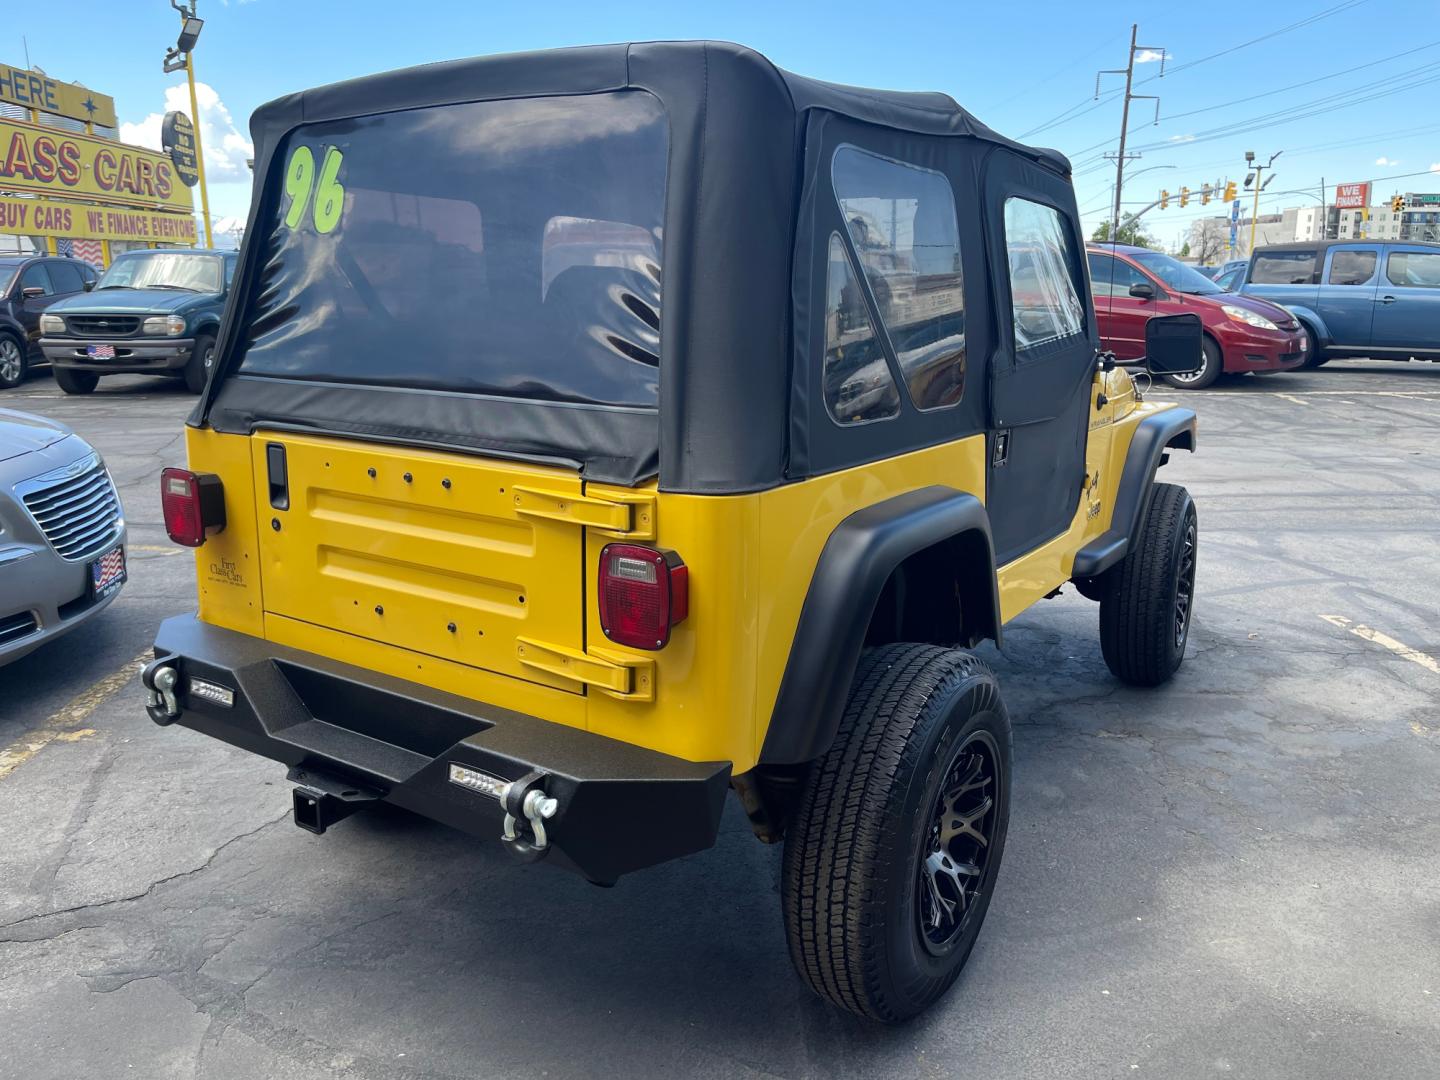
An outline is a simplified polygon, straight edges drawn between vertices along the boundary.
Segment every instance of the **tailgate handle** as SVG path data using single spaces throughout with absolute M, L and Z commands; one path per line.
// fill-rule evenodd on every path
M 518 638 L 516 648 L 517 659 L 522 664 L 596 688 L 612 697 L 636 701 L 654 701 L 655 660 L 595 651 L 584 651 L 525 638 Z
M 283 444 L 269 443 L 266 448 L 266 456 L 269 491 L 269 501 L 272 508 L 279 510 L 288 510 L 290 506 L 286 450 Z

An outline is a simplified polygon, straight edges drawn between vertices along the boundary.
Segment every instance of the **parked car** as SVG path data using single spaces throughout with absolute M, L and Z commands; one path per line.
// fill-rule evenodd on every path
M 1197 372 L 1164 376 L 1172 385 L 1193 390 L 1210 386 L 1222 373 L 1271 372 L 1297 368 L 1304 362 L 1306 345 L 1297 320 L 1285 309 L 1258 299 L 1234 296 L 1170 256 L 1158 251 L 1125 245 L 1091 244 L 1087 249 L 1092 291 L 1102 342 L 1122 363 L 1138 361 L 1144 354 L 1145 324 L 1154 316 L 1190 312 L 1200 316 L 1204 329 L 1204 362 Z
M 126 527 L 121 501 L 100 454 L 61 423 L 30 414 L 0 408 L 0 666 L 13 661 L 41 645 L 76 628 L 112 602 L 126 580 Z
M 1348 356 L 1403 360 L 1416 359 L 1440 360 L 1440 243 L 1356 240 L 1285 244 L 1256 249 L 1239 290 L 1244 297 L 1262 298 L 1284 306 L 1297 317 L 1308 340 L 1307 363 L 1316 367 L 1332 358 Z
M 40 319 L 43 312 L 56 302 L 80 293 L 94 286 L 98 276 L 94 268 L 78 259 L 43 256 L 2 256 L 0 260 L 0 389 L 16 387 L 24 380 L 31 366 L 44 359 L 40 343 Z
M 212 363 L 217 330 L 235 265 L 236 253 L 199 249 L 134 251 L 116 258 L 89 295 L 73 297 L 56 304 L 40 317 L 41 345 L 61 389 L 70 394 L 90 393 L 101 375 L 121 373 L 172 373 L 180 375 L 193 393 L 201 392 Z
M 978 936 L 1002 858 L 1011 792 L 1011 732 L 996 676 L 969 650 L 1068 582 L 1099 605 L 1099 651 L 1119 680 L 1151 687 L 1171 678 L 1184 658 L 1194 596 L 1198 517 L 1184 487 L 1155 481 L 1168 454 L 1196 448 L 1193 411 L 1137 395 L 1128 371 L 1096 361 L 1100 345 L 1085 285 L 1081 223 L 1066 158 L 998 136 L 942 94 L 858 90 L 788 74 L 747 48 L 716 42 L 662 42 L 534 52 L 389 73 L 288 96 L 254 115 L 257 220 L 246 236 L 215 370 L 185 434 L 188 463 L 162 472 L 162 510 L 171 539 L 196 550 L 198 611 L 166 619 L 143 675 L 151 718 L 286 764 L 296 824 L 320 834 L 356 810 L 387 800 L 601 883 L 713 845 L 732 786 L 760 839 L 786 843 L 779 889 L 790 953 L 804 981 L 837 1006 L 888 1023 L 918 1014 L 952 986 Z M 1146 325 L 1151 372 L 1194 370 L 1202 360 L 1200 319 L 1181 313 Z
M 1217 287 L 1226 292 L 1234 292 L 1243 279 L 1247 264 L 1243 263 L 1217 273 L 1213 280 Z

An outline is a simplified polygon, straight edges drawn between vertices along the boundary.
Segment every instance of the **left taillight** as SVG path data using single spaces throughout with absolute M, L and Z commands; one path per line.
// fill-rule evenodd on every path
M 175 544 L 190 547 L 200 547 L 208 536 L 223 530 L 226 524 L 222 481 L 216 474 L 198 474 L 186 469 L 167 468 L 162 471 L 161 486 L 162 508 L 167 534 Z
M 672 627 L 688 615 L 688 569 L 675 552 L 625 544 L 608 544 L 600 552 L 599 602 L 602 630 L 612 642 L 640 649 L 657 650 L 668 644 Z

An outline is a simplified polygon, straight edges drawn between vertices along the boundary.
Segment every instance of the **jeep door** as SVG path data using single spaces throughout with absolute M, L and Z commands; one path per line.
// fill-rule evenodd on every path
M 1060 535 L 1072 521 L 1079 502 L 1099 336 L 1084 297 L 1083 247 L 1072 188 L 1068 180 L 1019 154 L 999 148 L 988 156 L 983 184 L 991 260 L 990 277 L 997 307 L 996 345 L 991 364 L 991 441 L 987 502 L 998 563 L 1009 561 Z
M 1341 348 L 1363 348 L 1370 345 L 1381 247 L 1377 244 L 1363 245 L 1336 245 L 1327 250 L 1322 285 L 1318 289 L 1316 309 L 1327 327 L 1334 346 Z
M 1387 245 L 1384 269 L 1380 276 L 1373 303 L 1374 319 L 1371 339 L 1375 348 L 1393 355 L 1440 355 L 1440 250 L 1400 244 Z

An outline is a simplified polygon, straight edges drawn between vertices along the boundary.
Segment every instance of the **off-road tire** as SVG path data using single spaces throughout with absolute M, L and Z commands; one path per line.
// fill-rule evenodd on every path
M 27 345 L 12 334 L 0 331 L 0 389 L 8 389 L 18 386 L 25 380 L 28 369 Z
M 187 390 L 194 394 L 202 394 L 208 380 L 210 364 L 213 360 L 215 338 L 207 333 L 196 336 L 192 353 L 183 370 L 183 377 Z
M 54 377 L 57 384 L 64 393 L 72 395 L 82 395 L 91 393 L 97 386 L 99 376 L 93 373 L 81 371 L 59 366 L 54 366 Z
M 1182 662 L 1193 615 L 1198 520 L 1193 501 L 1184 486 L 1155 483 L 1140 534 L 1126 557 L 1104 574 L 1100 608 L 1100 634 L 1102 653 L 1111 672 L 1124 682 L 1139 686 L 1158 686 L 1171 678 Z M 1178 609 L 1183 596 L 1185 603 L 1183 627 Z
M 867 650 L 858 666 L 847 705 L 832 747 L 811 766 L 786 839 L 781 894 L 790 955 L 800 975 L 819 996 L 862 1017 L 893 1024 L 914 1016 L 941 997 L 957 978 L 979 935 L 1003 853 L 1009 810 L 1011 729 L 994 674 L 969 653 L 927 645 L 900 643 Z M 944 795 L 957 790 L 990 803 L 973 827 L 986 837 L 983 847 L 961 832 L 949 843 L 972 846 L 975 889 L 966 902 L 949 905 L 964 913 L 946 920 L 949 939 L 928 944 L 921 908 L 928 901 L 931 916 L 938 909 L 922 881 L 927 859 L 939 854 L 940 827 L 953 832 L 958 819 L 934 816 L 962 814 Z M 991 779 L 985 784 L 951 785 L 958 767 L 988 757 Z
M 1207 335 L 1202 340 L 1204 363 L 1200 371 L 1193 376 L 1186 377 L 1171 375 L 1163 376 L 1164 380 L 1173 387 L 1190 390 L 1198 390 L 1210 387 L 1224 374 L 1223 353 L 1218 343 Z

